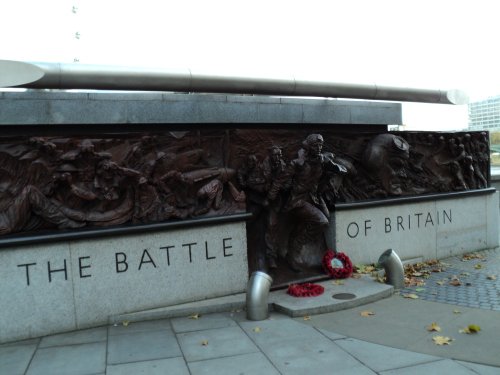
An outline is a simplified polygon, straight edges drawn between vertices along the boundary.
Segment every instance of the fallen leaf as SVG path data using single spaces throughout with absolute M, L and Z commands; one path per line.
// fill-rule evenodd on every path
M 261 328 L 260 327 L 256 327 L 252 330 L 256 333 L 260 333 L 261 332 Z
M 470 324 L 472 325 L 467 326 L 466 328 L 462 329 L 459 330 L 459 333 L 472 334 L 478 333 L 481 329 L 478 325 Z
M 385 276 L 377 276 L 375 280 L 376 281 L 380 283 L 385 283 L 386 281 Z
M 483 267 L 481 264 L 477 264 L 473 266 L 475 267 L 473 268 L 478 269 L 482 269 Z
M 487 278 L 489 280 L 496 280 L 497 278 L 497 276 L 495 275 L 488 275 Z
M 122 325 L 126 327 L 128 326 L 130 322 L 128 320 L 124 320 L 123 322 L 122 320 Z
M 453 341 L 453 339 L 448 337 L 442 336 L 435 336 L 434 335 L 433 340 L 436 345 L 441 345 L 439 346 L 446 345 L 450 345 L 451 341 Z
M 332 281 L 333 284 L 338 285 L 344 285 L 344 280 L 336 280 Z
M 443 280 L 435 282 L 439 285 L 444 285 L 445 281 L 441 281 Z
M 208 346 L 208 340 L 202 340 L 201 343 L 202 346 Z
M 309 316 L 304 316 L 303 319 L 305 321 L 310 321 L 311 319 L 311 317 Z
M 466 261 L 474 259 L 484 259 L 484 256 L 483 256 L 479 254 L 464 254 L 462 257 L 462 261 Z
M 449 285 L 456 286 L 460 286 L 463 284 L 459 281 L 461 280 L 455 280 L 457 279 L 450 281 Z
M 420 287 L 425 285 L 425 281 L 424 280 L 412 277 L 406 277 L 405 280 L 405 285 L 409 287 L 414 286 Z
M 467 327 L 470 332 L 472 333 L 476 333 L 480 331 L 481 330 L 480 326 L 473 324 L 472 324 Z
M 187 318 L 191 319 L 195 319 L 195 320 L 199 319 L 201 315 L 198 313 L 196 313 L 191 315 Z
M 354 279 L 360 279 L 361 277 L 361 275 L 357 273 L 353 273 L 351 277 Z
M 431 325 L 427 327 L 427 330 L 431 332 L 434 331 L 439 332 L 441 331 L 441 327 L 435 322 L 434 322 L 432 323 L 431 324 Z
M 425 291 L 425 288 L 416 288 L 415 291 L 417 292 L 421 292 Z
M 405 294 L 401 295 L 405 298 L 414 299 L 419 299 L 419 296 L 415 294 L 411 293 L 407 294 Z
M 364 311 L 360 312 L 360 315 L 363 317 L 367 317 L 375 315 L 375 313 L 371 311 Z
M 355 272 L 361 274 L 369 274 L 377 269 L 376 268 L 376 267 L 372 265 L 355 265 Z
M 453 313 L 456 314 L 460 314 L 463 313 L 459 310 L 453 310 Z

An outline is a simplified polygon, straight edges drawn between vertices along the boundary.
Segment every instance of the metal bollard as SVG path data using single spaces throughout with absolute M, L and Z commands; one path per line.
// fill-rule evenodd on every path
M 404 270 L 403 265 L 399 257 L 392 249 L 388 249 L 381 255 L 378 261 L 379 264 L 384 267 L 386 276 L 387 283 L 393 285 L 395 289 L 400 289 L 404 287 Z
M 247 315 L 247 319 L 252 320 L 262 320 L 267 319 L 269 315 L 268 306 L 268 296 L 273 279 L 265 273 L 260 271 L 257 271 L 252 273 L 247 285 L 246 301 Z

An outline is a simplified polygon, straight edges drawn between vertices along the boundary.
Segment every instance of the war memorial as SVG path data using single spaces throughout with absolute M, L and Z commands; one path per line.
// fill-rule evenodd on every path
M 440 258 L 498 246 L 498 193 L 491 185 L 488 132 L 390 132 L 387 125 L 402 124 L 401 101 L 431 102 L 443 105 L 463 104 L 460 93 L 437 90 L 398 89 L 379 86 L 339 84 L 282 79 L 202 76 L 190 72 L 133 71 L 69 64 L 29 64 L 4 61 L 2 67 L 9 73 L 0 82 L 2 87 L 23 87 L 27 90 L 0 92 L 0 304 L 0 342 L 5 342 L 107 324 L 112 316 L 245 292 L 250 273 L 262 270 L 273 277 L 273 288 L 327 277 L 321 261 L 328 249 L 345 253 L 356 264 L 376 262 L 384 251 L 393 248 L 404 262 Z

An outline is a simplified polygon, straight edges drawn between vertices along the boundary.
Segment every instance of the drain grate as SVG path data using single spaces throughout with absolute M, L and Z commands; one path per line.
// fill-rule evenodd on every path
M 331 296 L 333 297 L 331 298 L 343 300 L 348 300 L 356 298 L 356 295 L 351 293 L 338 293 Z

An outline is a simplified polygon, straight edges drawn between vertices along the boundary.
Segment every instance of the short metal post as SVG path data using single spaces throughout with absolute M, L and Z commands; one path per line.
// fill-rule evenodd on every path
M 404 287 L 404 270 L 403 265 L 399 257 L 392 249 L 388 249 L 381 255 L 378 261 L 379 264 L 384 267 L 386 276 L 386 283 L 393 285 L 395 289 L 400 289 Z
M 260 271 L 257 271 L 252 273 L 247 286 L 246 301 L 247 315 L 247 319 L 252 320 L 263 320 L 267 319 L 269 315 L 268 306 L 268 296 L 273 279 L 265 273 Z

